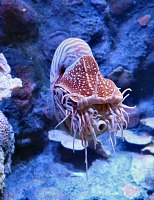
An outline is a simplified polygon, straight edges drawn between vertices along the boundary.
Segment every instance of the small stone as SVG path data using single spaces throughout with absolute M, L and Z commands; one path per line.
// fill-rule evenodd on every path
M 152 191 L 154 190 L 154 156 L 150 155 L 142 155 L 134 154 L 133 157 L 131 169 L 131 173 L 133 177 L 134 181 L 142 187 Z
M 151 128 L 154 128 L 154 117 L 150 117 L 150 118 L 141 119 L 140 121 L 143 125 L 148 126 Z
M 127 70 L 122 67 L 119 67 L 117 68 L 111 72 L 108 76 L 108 78 L 114 81 L 117 86 L 121 88 L 125 88 L 129 87 L 132 82 L 134 79 L 131 71 Z
M 150 14 L 146 14 L 148 15 L 145 15 L 141 17 L 137 20 L 140 25 L 144 27 L 145 25 L 146 27 L 151 19 L 151 15 Z
M 111 12 L 116 15 L 120 15 L 127 11 L 127 10 L 131 8 L 131 7 L 134 3 L 133 0 L 124 0 L 126 1 L 120 0 L 109 0 L 109 4 Z

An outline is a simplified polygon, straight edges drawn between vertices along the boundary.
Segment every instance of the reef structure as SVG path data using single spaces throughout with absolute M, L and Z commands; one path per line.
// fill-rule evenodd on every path
M 9 123 L 7 119 L 1 110 L 0 111 L 0 199 L 2 199 L 3 191 L 5 184 L 5 176 L 11 172 L 11 164 L 12 160 L 11 159 L 12 155 L 14 152 L 14 141 L 15 143 L 14 137 L 14 133 L 12 127 Z M 22 82 L 19 78 L 15 78 L 13 79 L 10 74 L 11 72 L 10 66 L 8 65 L 6 60 L 3 54 L 1 52 L 0 57 L 0 101 L 3 100 L 8 99 L 6 98 L 11 97 L 11 92 L 21 87 L 22 87 Z
M 4 114 L 0 111 L 0 195 L 1 197 L 3 193 L 4 183 L 6 175 L 10 173 L 11 171 L 11 165 L 12 161 L 11 159 L 12 155 L 14 152 L 14 133 L 12 127 L 9 123 L 7 119 Z

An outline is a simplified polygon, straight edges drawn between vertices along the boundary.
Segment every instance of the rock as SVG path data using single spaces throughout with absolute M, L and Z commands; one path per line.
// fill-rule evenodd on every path
M 108 75 L 107 77 L 112 80 L 113 80 L 116 85 L 121 88 L 125 88 L 129 87 L 134 79 L 133 76 L 132 72 L 123 68 L 124 67 L 119 67 L 115 69 L 109 74 Z
M 22 139 L 16 140 L 16 145 L 21 148 L 30 146 L 31 144 L 32 146 L 32 142 L 31 138 L 24 138 Z
M 29 112 L 30 108 L 31 110 L 32 103 L 33 93 L 36 88 L 36 84 L 34 82 L 33 78 L 34 70 L 31 66 L 23 67 L 17 66 L 16 69 L 16 71 L 18 75 L 22 80 L 22 88 L 20 90 L 16 91 L 14 95 L 13 102 L 19 108 L 20 112 L 25 113 Z
M 81 5 L 85 4 L 83 2 L 85 1 L 82 0 L 65 0 L 65 4 L 68 6 L 72 6 Z
M 148 196 L 149 196 L 149 200 L 154 200 L 154 192 L 150 192 Z
M 29 58 L 27 59 L 27 63 L 24 59 L 24 56 L 20 54 L 13 54 L 14 58 L 14 63 L 16 65 L 12 67 L 12 71 L 14 72 L 14 76 L 18 76 L 22 79 L 23 87 L 17 91 L 14 91 L 13 96 L 12 98 L 2 102 L 2 107 L 1 107 L 6 115 L 7 116 L 9 116 L 10 122 L 12 124 L 16 137 L 20 137 L 17 139 L 22 139 L 21 134 L 24 139 L 29 137 L 33 138 L 33 142 L 39 138 L 41 137 L 41 142 L 42 140 L 43 135 L 44 134 L 39 134 L 41 132 L 42 133 L 43 127 L 45 126 L 47 130 L 46 122 L 52 120 L 46 117 L 46 113 L 48 109 L 48 100 L 49 94 L 47 94 L 48 90 L 47 90 L 45 85 L 43 85 L 44 88 L 42 89 L 42 80 L 44 80 L 43 73 L 39 71 L 39 67 L 36 67 L 31 64 Z M 13 58 L 12 57 L 11 62 L 13 62 Z M 23 64 L 22 64 L 21 60 L 23 60 Z M 38 134 L 36 138 L 36 133 L 38 133 Z M 49 122 L 49 126 L 51 126 Z M 43 110 L 41 109 L 44 108 Z M 29 135 L 32 134 L 31 136 Z
M 154 129 L 154 117 L 148 117 L 150 118 L 141 119 L 140 121 L 143 125 L 148 126 L 153 129 Z
M 43 51 L 45 55 L 48 59 L 53 60 L 51 59 L 53 56 L 54 52 L 58 46 L 62 41 L 68 37 L 69 37 L 68 33 L 64 31 L 56 31 L 54 32 L 49 34 L 45 40 L 44 42 Z
M 102 37 L 103 37 L 104 30 L 102 29 L 106 28 L 104 26 L 104 19 L 103 15 L 102 18 L 99 17 L 93 13 L 93 15 L 89 10 L 85 10 L 87 11 L 78 14 L 79 16 L 77 18 L 73 19 L 70 25 L 71 34 L 73 37 L 77 37 L 82 39 L 86 41 L 87 42 L 92 42 L 96 41 L 96 42 Z
M 120 0 L 109 0 L 109 4 L 111 12 L 115 15 L 120 15 L 125 13 L 123 12 L 125 12 L 129 9 L 131 8 L 134 3 L 133 0 L 124 0 L 126 1 Z
M 145 145 L 150 143 L 152 140 L 152 136 L 148 135 L 149 134 L 142 133 L 138 134 L 138 135 L 133 132 L 134 131 L 128 130 L 124 130 L 124 137 L 127 142 L 131 144 L 141 145 Z M 121 131 L 118 131 L 117 135 L 119 136 L 121 135 Z
M 145 66 L 143 66 L 145 70 L 148 70 L 153 67 L 154 63 L 154 52 L 151 52 L 146 58 L 144 65 Z
M 138 105 L 139 106 L 137 106 L 141 114 L 141 116 L 143 116 L 141 120 L 141 124 L 143 120 L 144 124 L 145 126 L 146 121 L 148 122 L 149 119 L 148 120 L 145 119 L 149 118 L 150 118 L 150 121 L 151 121 L 151 117 L 152 119 L 154 115 L 154 98 L 153 96 L 150 98 L 142 97 L 142 99 Z M 150 122 L 150 125 L 153 126 L 151 123 L 152 122 Z
M 126 109 L 127 112 L 128 110 L 129 115 L 129 119 L 128 128 L 133 128 L 138 126 L 140 122 L 140 113 L 138 108 L 136 107 L 137 108 L 128 109 L 130 110 Z
M 142 149 L 140 150 L 143 152 L 147 152 L 147 151 L 153 154 L 154 154 L 154 143 L 152 143 L 148 145 Z
M 109 158 L 110 154 L 110 153 L 105 150 L 103 145 L 101 141 L 97 140 L 96 149 L 94 148 L 94 144 L 93 140 L 89 140 L 88 143 L 88 147 L 93 150 L 96 154 L 102 158 L 107 159 Z
M 11 159 L 12 155 L 14 152 L 14 133 L 11 126 L 8 121 L 7 119 L 1 111 L 0 112 L 0 199 L 3 192 L 4 184 L 5 180 L 5 176 L 11 172 L 11 164 L 12 160 Z
M 100 12 L 104 11 L 106 9 L 107 5 L 107 4 L 106 0 L 91 0 L 91 4 L 95 7 L 96 7 L 96 9 Z
M 150 155 L 140 155 L 134 154 L 133 157 L 131 169 L 131 173 L 133 177 L 134 181 L 142 187 L 147 189 L 148 190 L 153 191 L 154 189 L 154 156 Z
M 36 31 L 37 16 L 34 10 L 23 1 L 21 0 L 15 0 L 17 1 L 11 0 L 2 0 L 1 6 L 2 10 L 2 16 L 5 24 L 4 28 L 5 30 L 5 34 L 9 37 L 13 36 L 16 37 L 20 35 L 20 37 L 22 37 L 28 34 L 30 35 Z
M 146 14 L 148 15 L 145 15 L 141 17 L 137 20 L 140 25 L 144 27 L 145 25 L 146 27 L 151 19 L 151 15 L 150 14 Z

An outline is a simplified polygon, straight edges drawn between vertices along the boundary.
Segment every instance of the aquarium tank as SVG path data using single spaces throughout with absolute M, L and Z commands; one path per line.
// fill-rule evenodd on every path
M 29 0 L 0 0 L 0 7 L 0 200 L 154 200 L 154 1 L 141 0 Z

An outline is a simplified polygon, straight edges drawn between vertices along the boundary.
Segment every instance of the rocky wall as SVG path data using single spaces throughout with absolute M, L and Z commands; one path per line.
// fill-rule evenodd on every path
M 103 76 L 107 77 L 113 80 L 122 91 L 129 86 L 133 90 L 127 100 L 127 105 L 133 106 L 137 106 L 130 114 L 130 121 L 129 126 L 137 136 L 141 131 L 153 136 L 153 129 L 143 125 L 140 120 L 154 117 L 154 80 L 153 76 L 154 72 L 154 36 L 154 2 L 146 0 L 128 0 L 124 1 L 120 0 L 44 0 L 1 0 L 0 5 L 0 51 L 5 55 L 12 70 L 12 74 L 22 80 L 23 86 L 21 89 L 13 93 L 12 97 L 0 103 L 0 107 L 8 119 L 14 130 L 16 141 L 16 145 L 19 155 L 21 149 L 26 146 L 31 150 L 29 154 L 36 150 L 43 151 L 47 143 L 46 133 L 56 125 L 56 121 L 53 115 L 52 106 L 50 99 L 49 76 L 51 62 L 55 50 L 60 43 L 65 39 L 69 37 L 78 37 L 84 39 L 90 46 Z

